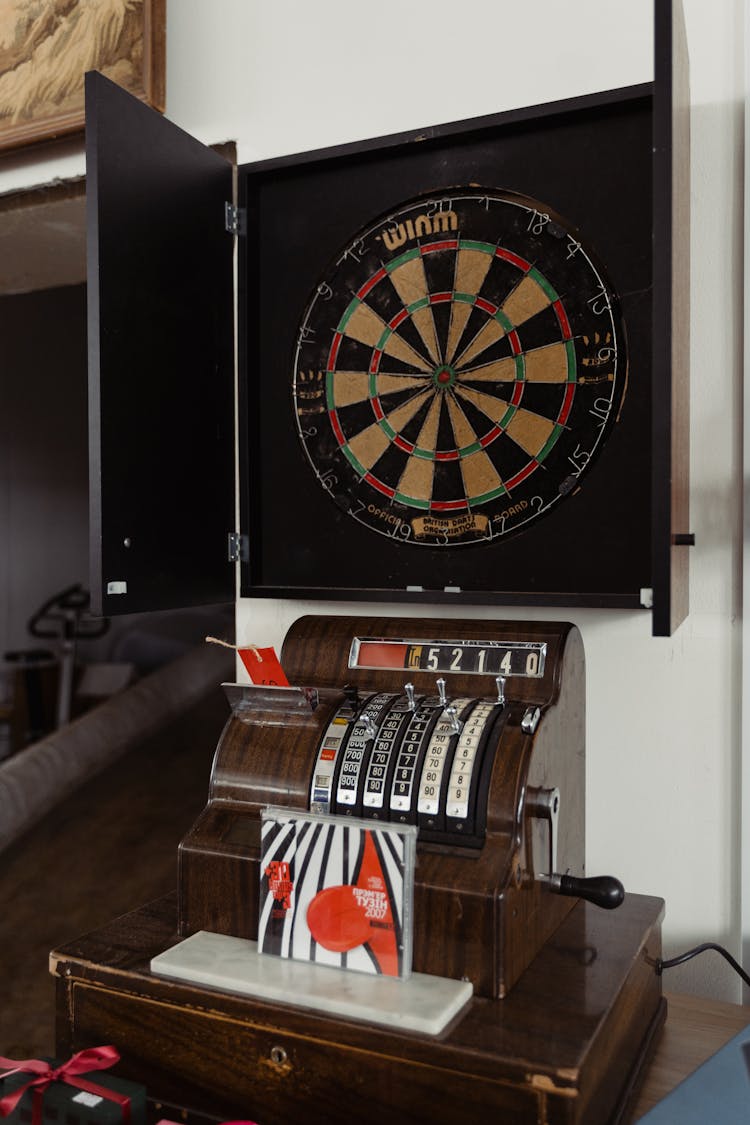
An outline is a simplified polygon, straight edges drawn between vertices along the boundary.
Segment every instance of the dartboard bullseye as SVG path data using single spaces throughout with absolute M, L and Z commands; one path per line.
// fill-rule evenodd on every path
M 523 529 L 577 489 L 603 446 L 620 410 L 626 382 L 625 332 L 615 293 L 577 231 L 543 204 L 511 193 L 462 188 L 409 201 L 357 234 L 330 266 L 310 298 L 299 325 L 292 391 L 299 437 L 312 470 L 333 501 L 349 515 L 379 533 L 416 545 L 448 547 L 489 542 Z

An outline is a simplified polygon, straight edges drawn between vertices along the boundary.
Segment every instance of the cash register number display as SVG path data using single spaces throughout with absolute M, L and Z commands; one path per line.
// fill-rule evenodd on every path
M 291 626 L 280 655 L 290 686 L 225 685 L 232 710 L 214 756 L 207 805 L 179 845 L 177 903 L 147 907 L 55 955 L 60 1007 L 58 1051 L 114 1040 L 123 1054 L 123 1069 L 145 1077 L 155 1097 L 192 1110 L 273 1123 L 399 1120 L 428 1123 L 486 1119 L 501 1123 L 603 1125 L 621 1121 L 665 1008 L 653 961 L 659 956 L 662 901 L 628 893 L 619 908 L 623 890 L 614 878 L 588 878 L 584 868 L 585 711 L 583 647 L 577 628 L 567 623 L 309 616 Z M 159 977 L 150 971 L 151 959 L 199 930 L 257 941 L 262 819 L 269 806 L 329 818 L 416 827 L 412 972 L 471 983 L 473 998 L 437 1036 L 399 1029 L 398 1020 L 377 1023 L 296 1006 L 294 993 L 279 1002 Z M 330 994 L 342 988 L 342 970 L 322 966 L 317 971 L 331 975 Z

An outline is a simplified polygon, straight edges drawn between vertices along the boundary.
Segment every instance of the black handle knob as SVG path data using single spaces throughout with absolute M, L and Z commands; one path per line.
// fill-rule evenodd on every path
M 623 885 L 619 880 L 611 876 L 603 876 L 587 878 L 578 878 L 564 874 L 560 879 L 558 894 L 582 898 L 604 909 L 615 909 L 623 903 L 625 893 Z

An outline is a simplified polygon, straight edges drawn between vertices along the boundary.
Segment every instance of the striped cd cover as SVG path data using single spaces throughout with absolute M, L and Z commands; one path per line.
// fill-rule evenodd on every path
M 412 909 L 416 837 L 416 826 L 377 826 L 371 821 L 269 807 L 262 812 L 258 951 L 361 972 L 405 978 L 410 975 L 412 955 Z

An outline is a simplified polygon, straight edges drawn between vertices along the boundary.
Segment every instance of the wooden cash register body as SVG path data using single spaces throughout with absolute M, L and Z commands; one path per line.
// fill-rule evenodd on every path
M 562 623 L 306 617 L 291 627 L 281 657 L 292 688 L 285 692 L 240 690 L 216 752 L 207 807 L 180 846 L 177 902 L 168 900 L 132 914 L 52 955 L 59 988 L 59 1052 L 112 1040 L 122 1050 L 125 1070 L 146 1080 L 153 1097 L 203 1113 L 255 1119 L 263 1125 L 298 1122 L 462 1122 L 604 1125 L 623 1121 L 645 1055 L 666 1011 L 653 961 L 659 956 L 662 901 L 628 894 L 621 909 L 610 911 L 551 893 L 547 882 L 549 824 L 533 814 L 531 794 L 556 787 L 560 790 L 558 870 L 581 876 L 584 856 L 584 661 L 580 637 L 574 626 Z M 414 902 L 414 971 L 473 981 L 475 998 L 436 1038 L 301 1009 L 294 1002 L 276 1003 L 156 977 L 149 969 L 151 958 L 200 928 L 253 939 L 257 932 L 260 810 L 269 804 L 308 809 L 318 752 L 330 719 L 346 699 L 364 700 L 373 691 L 401 693 L 409 680 L 418 694 L 434 695 L 435 672 L 427 668 L 349 667 L 353 638 L 402 639 L 428 663 L 442 662 L 465 642 L 546 645 L 543 676 L 508 676 L 502 713 L 484 752 L 489 763 L 473 840 L 465 844 L 457 831 L 419 831 Z M 498 700 L 495 675 L 444 671 L 447 699 L 466 696 Z
M 260 809 L 273 804 L 308 810 L 317 751 L 335 708 L 344 701 L 344 685 L 355 687 L 363 700 L 372 692 L 403 692 L 405 682 L 412 682 L 417 693 L 436 695 L 436 672 L 422 670 L 349 668 L 350 649 L 354 638 L 391 638 L 414 642 L 475 640 L 547 643 L 544 676 L 507 679 L 508 714 L 495 757 L 487 799 L 486 839 L 481 847 L 463 847 L 457 833 L 419 846 L 415 888 L 414 971 L 471 980 L 479 995 L 503 996 L 573 905 L 573 900 L 551 895 L 534 879 L 530 822 L 521 814 L 526 786 L 561 788 L 560 858 L 564 872 L 584 874 L 584 661 L 579 633 L 568 624 L 461 622 L 392 618 L 306 617 L 291 627 L 282 651 L 282 662 L 291 684 L 317 688 L 325 694 L 313 711 L 304 699 L 265 705 L 249 696 L 235 710 L 217 749 L 207 807 L 180 847 L 180 931 L 184 936 L 201 929 L 254 939 L 257 935 Z M 498 697 L 494 675 L 445 672 L 448 697 Z M 538 706 L 545 714 L 535 738 L 522 732 L 521 723 L 527 709 Z

